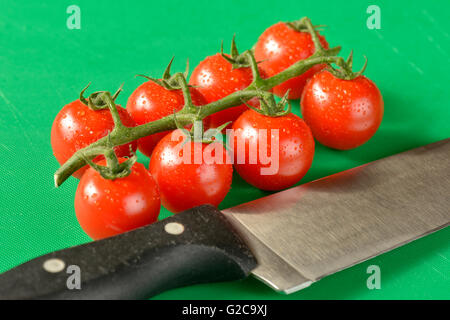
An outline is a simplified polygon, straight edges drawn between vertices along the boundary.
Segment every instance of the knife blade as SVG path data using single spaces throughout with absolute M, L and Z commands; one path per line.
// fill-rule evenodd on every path
M 123 299 L 146 298 L 172 288 L 199 283 L 242 279 L 252 274 L 274 289 L 286 293 L 295 292 L 329 275 L 402 245 L 447 226 L 450 221 L 450 138 L 429 145 L 408 151 L 268 196 L 221 212 L 209 205 L 197 207 L 150 225 L 113 237 L 50 253 L 20 265 L 0 275 L 0 299 Z M 73 270 L 79 270 L 79 286 L 73 286 L 74 276 Z
M 371 258 L 433 232 L 448 226 L 450 219 L 450 139 L 441 141 L 392 156 L 339 173 L 223 211 L 236 228 L 240 232 L 260 263 L 252 273 L 275 290 L 290 293 L 304 288 L 326 276 Z

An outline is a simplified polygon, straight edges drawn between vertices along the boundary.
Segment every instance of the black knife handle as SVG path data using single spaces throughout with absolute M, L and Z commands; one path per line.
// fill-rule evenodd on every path
M 54 252 L 34 259 L 16 267 L 0 275 L 0 299 L 142 299 L 150 297 L 168 289 L 200 283 L 245 279 L 256 266 L 256 261 L 251 252 L 220 211 L 209 205 L 203 205 L 183 212 L 148 226 L 109 238 Z M 79 269 L 81 289 L 77 289 L 76 274 Z

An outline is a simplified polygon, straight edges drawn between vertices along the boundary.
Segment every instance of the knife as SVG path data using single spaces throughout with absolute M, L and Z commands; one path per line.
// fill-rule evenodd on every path
M 172 288 L 200 283 L 238 280 L 253 275 L 277 291 L 291 293 L 306 287 L 322 278 L 448 226 L 450 221 L 450 138 L 392 156 L 219 212 L 215 207 L 208 205 L 196 207 L 150 225 L 120 235 L 47 254 L 20 265 L 0 275 L 0 299 L 132 299 L 147 298 Z M 69 279 L 75 275 L 71 270 L 78 270 L 79 286 L 70 286 Z

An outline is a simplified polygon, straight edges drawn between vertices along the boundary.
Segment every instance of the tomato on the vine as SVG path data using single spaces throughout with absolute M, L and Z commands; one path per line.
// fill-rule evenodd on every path
M 170 115 L 176 111 L 180 111 L 184 105 L 184 98 L 181 89 L 170 90 L 152 81 L 147 81 L 139 86 L 131 95 L 128 100 L 126 109 L 137 124 L 139 125 L 154 121 Z M 150 157 L 155 146 L 169 131 L 164 131 L 142 138 L 138 140 L 138 148 L 146 156 Z M 205 99 L 196 88 L 191 87 L 190 91 L 193 104 L 199 106 L 206 103 Z
M 79 100 L 75 100 L 62 108 L 57 115 L 53 123 L 51 133 L 51 143 L 54 155 L 60 164 L 64 163 L 78 150 L 88 146 L 106 135 L 114 129 L 114 122 L 109 109 L 104 109 L 95 111 L 91 109 Z M 137 143 L 134 141 L 130 143 L 116 147 L 115 151 L 118 156 L 130 156 L 130 145 L 133 152 L 137 149 Z M 135 122 L 124 108 L 116 106 L 122 122 L 125 126 L 131 127 L 135 126 Z M 72 175 L 80 179 L 87 168 L 87 164 Z M 98 156 L 95 161 L 99 160 L 103 156 Z
M 94 240 L 108 237 L 141 227 L 156 221 L 160 210 L 160 198 L 158 188 L 153 178 L 146 168 L 141 163 L 136 163 L 131 167 L 131 172 L 128 176 L 112 180 L 105 179 L 96 171 L 92 168 L 89 168 L 82 177 L 78 186 L 75 197 L 75 210 L 78 221 L 83 230 Z M 106 164 L 106 160 L 100 160 L 97 164 L 102 165 Z M 126 161 L 123 157 L 118 159 L 121 162 Z
M 190 79 L 189 84 L 196 87 L 205 98 L 207 103 L 213 102 L 223 98 L 237 91 L 242 90 L 249 86 L 253 80 L 252 72 L 250 67 L 233 68 L 233 65 L 219 53 L 205 58 L 194 70 Z M 225 123 L 236 120 L 247 108 L 245 103 L 237 106 L 215 113 L 205 119 L 205 127 L 212 128 L 216 128 Z M 249 101 L 249 105 L 258 106 L 258 101 L 254 99 Z
M 310 129 L 300 117 L 291 113 L 281 116 L 273 117 L 261 114 L 253 110 L 248 110 L 237 119 L 232 127 L 233 131 L 230 137 L 230 143 L 233 147 L 234 161 L 234 168 L 245 181 L 260 189 L 267 190 L 278 190 L 290 187 L 302 179 L 311 166 L 314 154 L 314 140 Z
M 369 79 L 361 75 L 351 80 L 340 79 L 329 72 L 325 70 L 315 75 L 306 86 L 301 101 L 302 114 L 306 122 L 310 127 L 315 138 L 322 144 L 329 147 L 342 150 L 355 148 L 367 142 L 376 132 L 382 120 L 384 109 L 384 105 L 381 93 L 375 84 Z
M 273 76 L 288 68 L 293 64 L 309 57 L 315 52 L 315 47 L 310 34 L 306 31 L 299 31 L 295 30 L 282 21 L 266 29 L 261 35 L 258 40 L 255 47 L 255 57 L 257 61 L 260 61 L 259 66 L 267 77 Z M 272 89 L 275 94 L 281 97 L 290 89 L 288 99 L 299 99 L 306 83 L 309 78 L 317 72 L 324 68 L 327 65 L 321 64 L 314 66 L 301 75 L 290 79 L 276 86 Z M 328 50 L 328 44 L 324 37 L 319 35 L 321 45 Z
M 232 166 L 231 161 L 225 148 L 218 142 L 213 142 L 209 144 L 200 142 L 186 141 L 186 136 L 178 129 L 168 134 L 159 142 L 155 148 L 151 158 L 149 168 L 150 172 L 157 182 L 160 192 L 163 206 L 172 212 L 176 213 L 203 204 L 211 204 L 217 207 L 225 197 L 231 187 L 232 177 Z M 205 156 L 210 156 L 216 158 L 209 160 Z M 201 157 L 196 159 L 196 155 Z

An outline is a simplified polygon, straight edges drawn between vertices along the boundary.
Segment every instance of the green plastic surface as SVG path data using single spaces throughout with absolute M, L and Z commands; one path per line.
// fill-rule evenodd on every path
M 382 125 L 373 139 L 363 146 L 352 151 L 340 152 L 317 145 L 313 166 L 301 183 L 306 182 L 450 136 L 450 101 L 447 93 L 449 81 L 450 23 L 448 18 L 449 2 L 445 1 L 290 1 L 140 1 L 135 3 L 124 1 L 0 1 L 0 272 L 44 253 L 90 241 L 78 225 L 73 208 L 73 200 L 78 180 L 71 178 L 58 189 L 53 186 L 53 173 L 58 167 L 50 146 L 50 128 L 59 108 L 77 98 L 79 91 L 91 80 L 91 90 L 114 90 L 123 82 L 124 91 L 118 100 L 124 106 L 128 95 L 143 81 L 134 74 L 161 75 L 170 58 L 175 55 L 173 70 L 183 71 L 187 57 L 193 67 L 206 56 L 218 52 L 222 38 L 227 44 L 235 32 L 240 50 L 251 47 L 265 28 L 279 21 L 295 20 L 306 15 L 316 24 L 329 25 L 324 33 L 331 45 L 342 45 L 344 57 L 354 48 L 356 69 L 363 64 L 363 54 L 370 60 L 365 74 L 376 82 L 384 97 L 385 115 Z M 392 299 L 445 299 L 450 298 L 450 232 L 448 228 L 417 241 L 329 277 L 300 292 L 287 296 L 276 293 L 254 278 L 232 283 L 208 284 L 173 290 L 159 295 L 156 299 Z M 268 194 L 248 185 L 235 174 L 231 191 L 220 207 L 224 209 Z M 81 8 L 81 30 L 71 30 L 66 27 L 67 7 L 75 3 Z M 381 10 L 381 30 L 369 30 L 366 26 L 367 6 L 377 4 Z M 366 285 L 368 265 L 378 265 L 381 270 L 381 290 L 369 290 Z M 294 113 L 299 113 L 299 105 L 293 103 Z M 141 155 L 139 160 L 147 165 L 148 160 Z M 163 209 L 161 218 L 169 214 Z

